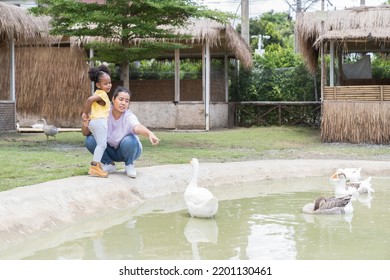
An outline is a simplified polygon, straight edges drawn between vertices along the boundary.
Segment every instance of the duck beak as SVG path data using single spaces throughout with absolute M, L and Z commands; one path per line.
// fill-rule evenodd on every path
M 331 178 L 332 179 L 337 179 L 338 178 L 338 174 L 336 173 L 332 175 Z

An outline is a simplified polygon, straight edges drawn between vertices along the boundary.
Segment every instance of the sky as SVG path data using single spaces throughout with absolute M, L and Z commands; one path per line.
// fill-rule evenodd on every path
M 276 12 L 289 12 L 289 7 L 285 0 L 249 0 L 249 17 L 257 17 L 263 13 L 273 10 Z M 222 11 L 229 12 L 239 15 L 241 14 L 241 8 L 240 6 L 241 0 L 197 0 L 198 3 L 206 5 L 209 9 L 217 9 Z M 346 7 L 360 6 L 360 0 L 325 0 L 325 10 L 342 10 Z M 365 0 L 366 6 L 376 6 L 381 4 L 387 0 Z M 317 2 L 310 11 L 321 10 L 321 1 Z M 295 3 L 295 0 L 289 0 L 290 3 Z

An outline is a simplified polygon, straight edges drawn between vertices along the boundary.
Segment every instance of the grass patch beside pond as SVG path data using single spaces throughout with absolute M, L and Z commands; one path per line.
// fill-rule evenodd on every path
M 155 134 L 162 140 L 159 146 L 152 146 L 146 138 L 141 138 L 144 148 L 142 156 L 136 163 L 136 167 L 169 164 L 188 164 L 191 157 L 196 157 L 202 162 L 218 162 L 241 161 L 268 159 L 295 159 L 299 158 L 314 159 L 350 159 L 373 160 L 390 160 L 390 147 L 383 145 L 348 144 L 338 143 L 320 143 L 320 130 L 306 127 L 254 127 L 252 128 L 240 128 L 202 132 L 155 131 Z M 54 138 L 47 140 L 43 133 L 8 133 L 0 134 L 0 191 L 8 190 L 16 187 L 30 185 L 51 180 L 87 174 L 92 155 L 84 148 L 84 138 L 80 132 L 61 132 Z M 118 168 L 124 168 L 124 164 L 118 164 Z

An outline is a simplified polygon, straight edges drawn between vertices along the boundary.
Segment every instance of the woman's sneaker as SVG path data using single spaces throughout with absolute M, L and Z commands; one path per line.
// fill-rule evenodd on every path
M 128 164 L 130 165 L 126 165 L 125 168 L 127 176 L 131 178 L 136 178 L 137 174 L 135 168 L 133 164 Z
M 91 165 L 89 169 L 88 174 L 92 176 L 106 178 L 108 177 L 108 172 L 103 171 L 102 167 L 100 163 L 96 163 L 96 164 L 91 163 Z
M 117 171 L 117 169 L 115 164 L 104 164 L 102 168 L 103 170 L 104 171 L 108 173 L 116 173 Z

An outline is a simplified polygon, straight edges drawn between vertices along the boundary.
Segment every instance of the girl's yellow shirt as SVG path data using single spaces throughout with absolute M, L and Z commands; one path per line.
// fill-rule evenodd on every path
M 104 106 L 100 105 L 96 102 L 93 102 L 91 108 L 91 112 L 90 119 L 107 118 L 109 113 L 110 107 L 110 101 L 108 96 L 106 92 L 102 90 L 96 90 L 94 94 L 96 94 L 101 97 L 102 100 L 105 101 L 105 105 Z

